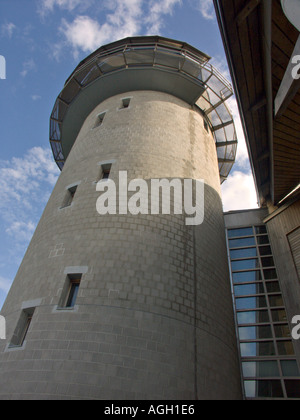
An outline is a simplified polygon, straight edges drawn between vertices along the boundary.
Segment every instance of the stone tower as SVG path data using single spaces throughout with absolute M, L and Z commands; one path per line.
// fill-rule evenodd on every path
M 53 398 L 114 399 L 241 399 L 241 386 L 225 238 L 220 185 L 226 178 L 234 162 L 237 141 L 232 117 L 225 103 L 232 94 L 231 86 L 209 63 L 209 57 L 187 44 L 160 37 L 137 37 L 119 41 L 101 48 L 82 62 L 67 81 L 54 106 L 50 124 L 50 141 L 56 162 L 62 171 L 19 270 L 1 313 L 6 319 L 7 339 L 0 342 L 0 398 L 48 399 Z M 100 215 L 96 208 L 99 182 L 120 184 L 119 174 L 127 171 L 128 180 L 179 179 L 203 179 L 205 183 L 204 222 L 198 226 L 187 226 L 183 214 L 112 214 Z

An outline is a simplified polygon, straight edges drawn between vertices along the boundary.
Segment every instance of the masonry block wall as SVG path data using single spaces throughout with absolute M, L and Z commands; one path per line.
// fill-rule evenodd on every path
M 168 94 L 148 91 L 136 91 L 112 97 L 99 104 L 85 121 L 68 158 L 32 240 L 1 313 L 7 319 L 7 341 L 0 341 L 0 398 L 47 399 L 55 398 L 94 399 L 241 399 L 241 389 L 225 238 L 217 155 L 212 133 L 206 130 L 201 113 L 182 101 Z M 100 194 L 96 191 L 96 183 L 101 177 L 101 165 L 111 163 L 110 178 L 118 184 L 119 171 L 128 171 L 128 179 L 188 178 L 205 180 L 205 217 L 202 226 L 185 226 L 185 215 L 99 215 L 96 210 L 96 202 Z M 67 281 L 77 276 L 81 279 L 75 307 L 66 309 L 62 304 Z M 22 315 L 33 314 L 25 340 L 21 346 L 9 346 Z M 75 185 L 77 189 L 71 205 L 64 207 L 66 196 Z M 123 98 L 131 98 L 129 108 L 122 108 Z M 95 128 L 99 114 L 106 112 L 101 124 Z

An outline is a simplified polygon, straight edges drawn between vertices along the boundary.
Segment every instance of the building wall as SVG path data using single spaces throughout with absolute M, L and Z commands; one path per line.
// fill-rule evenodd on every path
M 299 341 L 292 340 L 292 329 L 291 320 L 299 308 L 298 291 L 298 283 L 293 284 L 287 280 L 295 274 L 289 263 L 292 259 L 288 245 L 284 242 L 281 248 L 281 243 L 284 239 L 288 242 L 282 228 L 294 229 L 299 212 L 296 207 L 286 207 L 280 211 L 268 217 L 268 209 L 260 209 L 225 213 L 225 222 L 227 230 L 228 244 L 237 329 L 237 336 L 239 340 L 241 364 L 245 396 L 248 399 L 300 399 L 300 360 L 297 348 Z M 287 211 L 286 217 L 275 223 L 274 217 L 284 216 Z
M 169 95 L 156 92 L 130 92 L 106 100 L 93 111 L 84 123 L 38 226 L 2 311 L 7 321 L 7 342 L 0 342 L 0 398 L 162 399 L 237 399 L 242 398 L 228 267 L 217 158 L 213 136 L 205 130 L 202 116 L 185 103 Z M 205 220 L 200 227 L 187 227 L 183 215 L 114 215 L 100 216 L 96 210 L 96 183 L 101 176 L 100 162 L 113 162 L 110 177 L 118 184 L 119 171 L 127 170 L 129 179 L 176 178 L 205 179 Z M 82 275 L 76 306 L 72 309 L 60 309 L 68 275 L 73 276 Z M 23 347 L 8 348 L 21 316 L 36 308 Z M 67 187 L 78 185 L 72 205 L 61 209 L 66 200 Z M 123 97 L 132 97 L 129 108 L 120 110 Z M 98 115 L 106 110 L 102 126 L 94 128 Z
M 281 284 L 290 324 L 294 316 L 300 315 L 300 278 L 297 269 L 296 263 L 298 259 L 297 249 L 292 249 L 290 240 L 291 234 L 295 233 L 300 228 L 300 199 L 284 206 L 272 214 L 266 220 L 267 225 L 279 274 L 281 279 Z M 294 341 L 295 349 L 297 353 L 300 365 L 300 341 Z

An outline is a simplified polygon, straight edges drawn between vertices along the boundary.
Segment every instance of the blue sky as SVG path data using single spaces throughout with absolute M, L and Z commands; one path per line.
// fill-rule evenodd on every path
M 0 181 L 0 302 L 1 307 L 51 192 L 59 174 L 59 170 L 53 161 L 49 144 L 49 119 L 56 98 L 62 89 L 65 81 L 80 61 L 102 45 L 131 35 L 159 35 L 187 42 L 211 56 L 213 64 L 229 79 L 229 75 L 222 43 L 213 7 L 212 0 L 0 0 L 0 54 L 6 59 L 6 80 L 0 80 L 0 120 L 1 124 Z M 235 118 L 240 142 L 237 164 L 223 187 L 224 205 L 225 210 L 255 207 L 257 201 L 236 104 L 233 97 L 229 103 Z

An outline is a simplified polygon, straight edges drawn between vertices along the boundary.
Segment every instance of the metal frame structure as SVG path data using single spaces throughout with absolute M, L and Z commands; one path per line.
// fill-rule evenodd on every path
M 156 90 L 172 94 L 186 101 L 200 110 L 208 123 L 214 136 L 217 149 L 221 182 L 226 179 L 235 161 L 237 146 L 237 136 L 232 115 L 225 102 L 233 95 L 233 90 L 229 82 L 208 62 L 210 57 L 187 44 L 161 37 L 135 37 L 125 39 L 102 47 L 84 60 L 78 66 L 66 82 L 64 88 L 57 99 L 50 118 L 50 142 L 56 163 L 62 171 L 71 146 L 75 141 L 81 125 L 92 110 L 96 100 L 100 101 L 106 99 L 108 95 L 122 93 L 126 91 L 143 90 Z M 72 113 L 72 108 L 83 110 L 80 114 L 81 121 L 77 121 L 78 126 L 70 130 L 71 122 L 66 122 Z M 80 108 L 81 96 L 85 104 Z M 115 80 L 121 76 L 124 83 Z M 89 94 L 95 97 L 88 101 Z
M 265 225 L 250 225 L 245 227 L 233 228 L 228 228 L 227 233 L 229 260 L 238 339 L 240 350 L 240 358 L 242 369 L 242 376 L 245 398 L 250 399 L 266 399 L 270 398 L 287 399 L 299 398 L 300 375 L 297 363 L 285 306 L 267 230 Z

